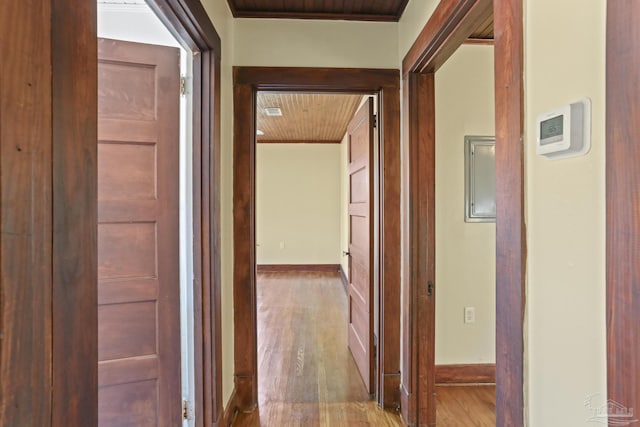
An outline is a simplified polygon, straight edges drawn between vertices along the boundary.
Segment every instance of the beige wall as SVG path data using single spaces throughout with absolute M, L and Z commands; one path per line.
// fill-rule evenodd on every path
M 438 4 L 440 0 L 410 0 L 398 24 L 398 41 L 399 57 L 400 63 L 414 42 Z
M 238 19 L 235 26 L 236 48 L 235 65 L 292 66 L 342 67 L 381 68 L 398 68 L 397 34 L 397 24 L 364 22 L 340 21 Z
M 437 287 L 436 310 L 436 364 L 495 363 L 495 223 L 465 223 L 464 218 L 464 135 L 494 136 L 494 71 L 492 46 L 464 45 L 438 71 L 435 76 L 436 102 L 436 283 Z M 463 313 L 466 306 L 476 307 L 476 323 L 465 324 Z
M 340 159 L 341 153 L 339 144 L 257 144 L 256 153 L 256 232 L 257 244 L 256 255 L 258 264 L 338 264 L 340 260 L 340 217 L 341 191 Z
M 605 290 L 605 135 L 604 131 L 605 107 L 605 30 L 606 2 L 577 0 L 527 0 L 526 5 L 526 67 L 527 229 L 528 260 L 527 289 L 527 386 L 530 426 L 588 426 L 587 419 L 591 414 L 584 405 L 585 397 L 600 392 L 594 403 L 603 403 L 606 399 Z M 535 154 L 535 116 L 540 113 L 585 96 L 592 98 L 592 150 L 584 157 L 552 161 Z

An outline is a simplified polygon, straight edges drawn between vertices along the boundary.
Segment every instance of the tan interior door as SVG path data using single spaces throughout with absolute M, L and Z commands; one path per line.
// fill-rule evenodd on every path
M 179 49 L 110 40 L 98 39 L 98 325 L 99 427 L 148 426 L 176 426 L 181 424 L 179 282 Z
M 373 264 L 373 108 L 373 99 L 369 98 L 358 111 L 348 126 L 348 161 L 349 187 L 349 282 L 348 290 L 349 306 L 348 344 L 369 394 L 374 392 L 374 319 L 373 280 L 372 268 Z

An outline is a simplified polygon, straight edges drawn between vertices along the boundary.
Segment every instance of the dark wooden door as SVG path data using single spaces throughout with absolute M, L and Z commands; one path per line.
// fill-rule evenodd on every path
M 349 251 L 348 322 L 348 344 L 369 394 L 374 393 L 374 324 L 373 277 L 372 273 L 373 261 L 373 113 L 373 99 L 369 98 L 367 102 L 360 108 L 348 126 L 349 222 Z
M 100 39 L 98 45 L 98 335 L 99 427 L 148 426 L 178 426 L 181 421 L 179 292 L 179 188 L 179 49 Z

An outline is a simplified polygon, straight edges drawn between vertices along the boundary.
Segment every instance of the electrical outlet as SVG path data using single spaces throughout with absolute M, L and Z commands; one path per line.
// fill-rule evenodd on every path
M 475 307 L 465 307 L 464 310 L 464 323 L 466 324 L 475 323 Z
M 279 247 L 281 248 L 279 249 L 284 249 L 285 247 L 285 242 L 283 241 L 281 241 Z

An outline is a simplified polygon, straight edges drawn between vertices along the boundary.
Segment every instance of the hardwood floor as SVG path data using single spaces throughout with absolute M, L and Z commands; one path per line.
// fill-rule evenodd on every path
M 394 427 L 403 425 L 397 413 L 382 410 L 370 399 L 347 346 L 347 299 L 339 274 L 323 272 L 303 273 L 270 272 L 258 274 L 257 287 L 258 321 L 258 346 L 259 408 L 251 413 L 239 414 L 232 425 L 237 427 L 340 426 L 387 426 Z M 437 427 L 482 427 L 495 426 L 495 386 L 437 386 Z
M 436 425 L 439 427 L 487 427 L 496 425 L 495 416 L 495 385 L 445 385 L 436 387 Z
M 347 298 L 338 273 L 259 273 L 257 283 L 258 325 L 258 366 L 259 408 L 248 414 L 239 414 L 233 425 L 245 427 L 264 426 L 402 426 L 398 413 L 381 410 L 370 398 L 347 346 Z

